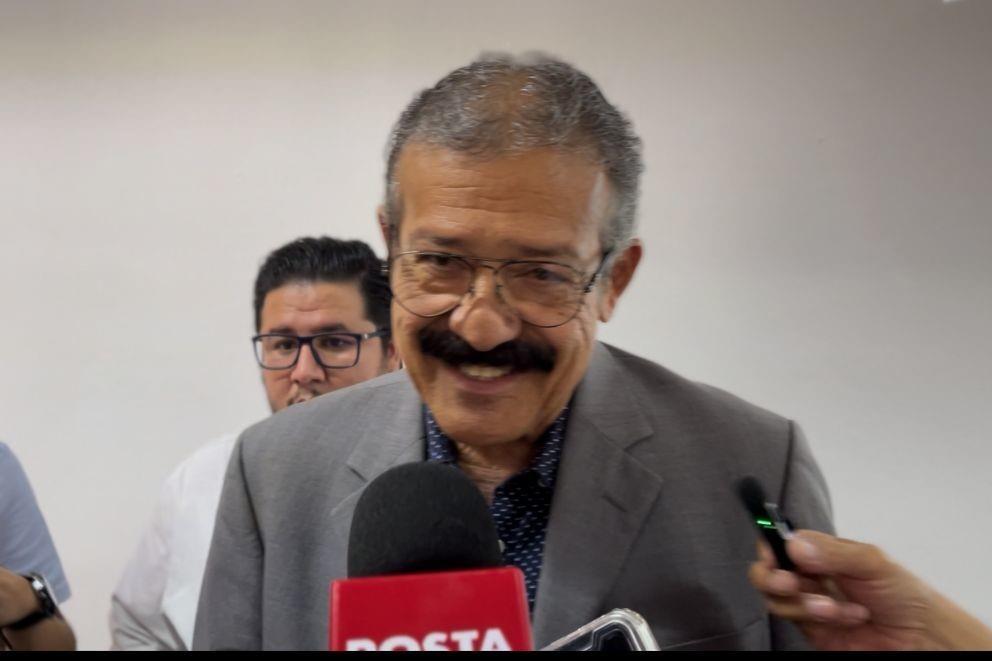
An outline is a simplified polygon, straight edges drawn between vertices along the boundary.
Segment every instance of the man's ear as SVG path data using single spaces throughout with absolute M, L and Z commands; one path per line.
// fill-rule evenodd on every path
M 381 203 L 377 208 L 376 213 L 378 222 L 383 239 L 386 247 L 387 253 L 390 251 L 392 238 L 391 234 L 391 230 L 386 213 L 385 206 Z
M 614 312 L 619 299 L 631 281 L 642 256 L 642 245 L 638 239 L 632 239 L 619 255 L 611 260 L 613 263 L 609 270 L 608 277 L 603 281 L 600 295 L 598 299 L 598 319 L 604 323 L 610 320 Z

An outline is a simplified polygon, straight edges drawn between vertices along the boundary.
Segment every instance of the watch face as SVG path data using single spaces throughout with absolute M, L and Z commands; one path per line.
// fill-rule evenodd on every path
M 50 585 L 43 575 L 36 573 L 32 573 L 25 576 L 30 580 L 33 589 L 42 605 L 42 610 L 50 615 L 55 613 L 57 609 L 57 601 Z

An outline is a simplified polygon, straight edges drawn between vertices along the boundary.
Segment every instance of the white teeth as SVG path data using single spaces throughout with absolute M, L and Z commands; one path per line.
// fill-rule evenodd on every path
M 493 366 L 465 364 L 461 364 L 459 368 L 462 373 L 474 379 L 487 380 L 495 379 L 509 374 L 513 369 L 508 366 L 497 367 Z

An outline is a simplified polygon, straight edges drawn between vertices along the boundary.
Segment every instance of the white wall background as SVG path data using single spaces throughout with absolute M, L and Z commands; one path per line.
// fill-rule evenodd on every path
M 75 590 L 67 609 L 84 648 L 104 648 L 109 594 L 167 472 L 194 448 L 222 432 L 238 430 L 268 413 L 250 351 L 250 286 L 260 259 L 270 249 L 300 235 L 325 233 L 368 240 L 381 250 L 374 223 L 387 130 L 412 94 L 485 49 L 551 51 L 585 68 L 632 118 L 647 147 L 641 226 L 647 257 L 615 321 L 601 331 L 606 339 L 802 421 L 833 489 L 839 530 L 875 542 L 991 622 L 989 548 L 992 543 L 992 412 L 992 1 L 822 0 L 267 2 L 1 0 L 0 20 L 0 432 L 29 470 Z

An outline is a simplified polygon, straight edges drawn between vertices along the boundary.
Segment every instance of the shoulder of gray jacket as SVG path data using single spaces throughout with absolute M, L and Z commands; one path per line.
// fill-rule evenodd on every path
M 687 423 L 730 425 L 743 428 L 759 434 L 764 433 L 775 435 L 789 434 L 790 421 L 784 417 L 720 388 L 689 379 L 652 361 L 607 344 L 602 344 L 610 356 L 629 378 L 630 390 L 640 403 L 642 409 L 650 416 L 675 414 Z
M 238 439 L 235 451 L 253 465 L 264 464 L 294 455 L 306 457 L 317 439 L 323 444 L 332 444 L 334 448 L 321 448 L 330 451 L 336 456 L 342 456 L 360 438 L 364 419 L 363 413 L 371 402 L 419 398 L 405 370 L 398 370 L 353 386 L 322 395 L 308 402 L 289 407 L 247 428 Z

